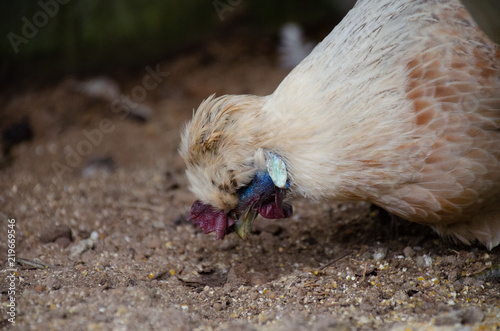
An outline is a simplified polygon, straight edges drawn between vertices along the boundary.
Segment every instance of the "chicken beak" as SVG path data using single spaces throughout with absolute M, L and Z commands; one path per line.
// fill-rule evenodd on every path
M 236 220 L 234 226 L 234 230 L 239 237 L 244 240 L 248 238 L 248 236 L 251 232 L 254 221 L 258 214 L 258 211 L 254 209 L 254 204 L 251 204 L 245 211 L 241 217 Z

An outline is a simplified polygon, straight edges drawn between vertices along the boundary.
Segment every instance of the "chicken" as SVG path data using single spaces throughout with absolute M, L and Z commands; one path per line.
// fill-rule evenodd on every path
M 500 50 L 480 29 L 458 0 L 360 0 L 337 27 L 286 77 L 272 94 L 267 96 L 239 95 L 211 96 L 201 104 L 182 134 L 180 152 L 186 163 L 190 188 L 199 200 L 192 205 L 190 219 L 207 233 L 214 231 L 219 239 L 232 232 L 246 238 L 257 214 L 270 219 L 290 217 L 293 212 L 289 200 L 298 195 L 314 200 L 362 200 L 371 202 L 404 219 L 430 226 L 442 236 L 453 237 L 469 244 L 477 240 L 490 249 L 500 243 Z

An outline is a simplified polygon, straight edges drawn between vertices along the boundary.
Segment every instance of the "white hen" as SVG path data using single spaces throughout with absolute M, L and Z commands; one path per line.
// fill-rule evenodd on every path
M 192 190 L 200 200 L 193 205 L 191 219 L 207 232 L 216 231 L 219 239 L 233 230 L 244 237 L 257 213 L 270 219 L 291 216 L 291 207 L 282 201 L 285 195 L 301 195 L 310 199 L 367 200 L 407 220 L 429 225 L 442 235 L 451 235 L 467 243 L 476 238 L 490 249 L 500 243 L 500 49 L 481 32 L 459 0 L 360 0 L 335 29 L 286 77 L 273 94 L 262 97 L 247 95 L 210 98 L 202 103 L 182 136 L 181 153 L 187 164 L 187 174 Z

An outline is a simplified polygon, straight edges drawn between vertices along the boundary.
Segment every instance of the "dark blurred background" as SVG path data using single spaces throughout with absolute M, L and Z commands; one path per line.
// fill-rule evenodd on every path
M 314 32 L 322 27 L 319 39 L 332 28 L 354 4 L 356 0 L 316 0 L 312 1 L 288 0 L 267 1 L 263 0 L 185 0 L 181 1 L 173 0 L 112 0 L 108 1 L 94 0 L 18 0 L 0 2 L 0 13 L 1 38 L 0 47 L 0 83 L 10 85 L 26 80 L 30 82 L 48 79 L 70 73 L 80 73 L 110 72 L 119 67 L 141 66 L 151 61 L 157 61 L 190 48 L 203 46 L 203 42 L 218 35 L 246 32 L 255 35 L 276 33 L 285 22 L 293 21 Z M 463 0 L 478 22 L 497 43 L 500 39 L 500 0 Z
M 313 30 L 325 25 L 326 32 L 333 27 L 354 4 L 355 0 L 276 1 L 254 0 L 213 0 L 209 1 L 191 0 L 143 0 L 112 0 L 108 1 L 92 0 L 19 0 L 15 1 L 4 1 L 0 4 L 1 40 L 0 46 L 1 62 L 1 83 L 11 85 L 18 82 L 33 83 L 71 73 L 78 74 L 113 71 L 120 67 L 143 67 L 144 63 L 160 60 L 194 47 L 202 47 L 205 41 L 216 36 L 238 33 L 246 33 L 256 35 L 276 33 L 285 22 L 293 21 Z
M 40 96 L 23 97 L 26 91 L 42 91 L 47 88 L 61 85 L 61 90 L 86 92 L 91 99 L 111 91 L 106 97 L 108 101 L 115 99 L 121 89 L 131 88 L 144 73 L 145 67 L 184 58 L 188 67 L 190 54 L 199 53 L 197 72 L 215 61 L 228 64 L 235 59 L 246 60 L 251 69 L 242 75 L 248 76 L 253 70 L 252 61 L 259 56 L 270 59 L 273 67 L 292 68 L 320 41 L 332 30 L 354 4 L 356 0 L 315 0 L 306 2 L 298 0 L 182 0 L 108 0 L 17 0 L 0 2 L 0 115 L 0 127 L 4 148 L 9 152 L 12 144 L 25 140 L 49 130 L 49 124 L 43 129 L 35 127 L 41 121 L 34 118 L 35 106 L 40 103 Z M 498 43 L 500 39 L 500 0 L 462 0 L 484 31 Z M 189 93 L 202 99 L 212 93 L 246 93 L 248 85 L 232 90 L 217 83 L 239 72 L 232 67 L 228 69 L 214 68 L 210 81 L 187 82 Z M 288 22 L 295 22 L 303 34 L 297 43 L 292 27 L 290 47 L 284 50 L 282 33 Z M 75 98 L 70 92 L 66 99 L 54 96 L 43 109 L 56 109 L 56 104 L 66 105 Z M 187 68 L 171 73 L 170 81 L 178 82 L 190 74 Z M 269 70 L 265 74 L 255 73 L 246 80 L 254 82 L 264 76 L 274 88 Z M 85 113 L 91 106 L 83 105 L 81 111 L 60 110 L 61 114 Z M 154 111 L 138 109 L 137 116 L 144 120 Z M 78 83 L 98 77 L 112 80 L 98 80 L 82 87 Z M 158 91 L 159 99 L 166 98 L 174 92 Z M 169 70 L 175 71 L 175 65 L 169 63 Z M 17 100 L 24 100 L 24 107 L 19 105 Z M 269 93 L 269 89 L 265 88 L 260 93 Z
M 44 177 L 47 170 L 52 173 L 54 162 L 66 164 L 67 146 L 74 148 L 83 141 L 82 130 L 95 127 L 102 118 L 111 118 L 116 128 L 103 142 L 96 145 L 91 155 L 82 159 L 74 169 L 86 169 L 86 162 L 110 160 L 119 167 L 147 161 L 158 162 L 158 151 L 172 151 L 172 155 L 177 155 L 180 123 L 187 121 L 193 108 L 210 94 L 251 93 L 261 95 L 270 93 L 296 64 L 335 27 L 354 4 L 356 0 L 316 0 L 307 2 L 296 0 L 181 0 L 17 0 L 0 2 L 0 141 L 0 170 L 10 167 L 23 167 Z M 156 80 L 149 80 L 155 87 L 147 90 L 141 84 L 153 72 Z M 289 22 L 297 24 L 288 28 L 288 38 L 281 37 Z M 126 116 L 122 116 L 118 109 L 127 109 Z M 173 156 L 167 153 L 165 159 L 170 163 Z

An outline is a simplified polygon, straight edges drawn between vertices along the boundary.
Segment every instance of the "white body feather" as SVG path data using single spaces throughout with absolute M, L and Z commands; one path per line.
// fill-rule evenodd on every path
M 193 192 L 204 201 L 222 209 L 230 210 L 236 187 L 246 184 L 251 176 L 255 150 L 262 148 L 273 151 L 285 160 L 293 192 L 312 199 L 365 200 L 372 202 L 408 220 L 428 224 L 444 235 L 452 235 L 466 242 L 476 238 L 490 248 L 500 243 L 500 51 L 478 28 L 458 0 L 425 1 L 405 0 L 362 0 L 326 38 L 283 81 L 272 95 L 266 97 L 244 96 L 228 96 L 203 103 L 183 137 L 181 152 L 186 159 Z M 196 144 L 214 142 L 213 148 L 203 149 Z M 218 136 L 210 141 L 211 134 Z

